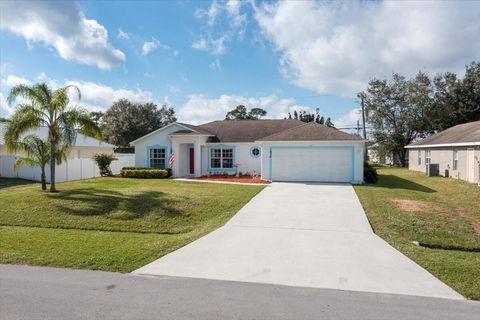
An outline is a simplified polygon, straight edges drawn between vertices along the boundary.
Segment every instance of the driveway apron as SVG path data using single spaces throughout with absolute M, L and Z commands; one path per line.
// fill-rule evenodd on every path
M 161 275 L 274 284 L 307 287 L 426 296 L 459 299 L 463 297 L 374 234 L 352 186 L 347 184 L 285 183 L 272 183 L 249 202 L 224 226 L 184 247 L 132 272 L 141 275 Z

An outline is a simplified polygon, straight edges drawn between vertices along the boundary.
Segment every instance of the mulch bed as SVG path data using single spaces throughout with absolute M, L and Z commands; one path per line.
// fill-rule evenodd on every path
M 230 176 L 227 177 L 223 176 L 212 176 L 208 177 L 202 177 L 194 178 L 192 179 L 198 180 L 211 181 L 232 182 L 242 183 L 263 184 L 268 184 L 272 183 L 270 181 L 262 180 L 261 178 L 257 178 L 255 179 L 249 176 L 244 176 L 240 177 Z

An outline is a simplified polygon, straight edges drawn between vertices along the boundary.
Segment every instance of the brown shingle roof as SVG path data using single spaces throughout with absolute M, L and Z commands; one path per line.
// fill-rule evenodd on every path
M 362 140 L 362 138 L 356 135 L 349 134 L 327 126 L 320 124 L 311 122 L 282 131 L 259 139 L 261 141 L 315 141 L 319 140 L 323 141 L 340 140 Z
M 212 134 L 212 132 L 210 132 L 202 128 L 202 127 L 189 124 L 177 122 L 180 125 L 188 128 L 197 132 L 201 134 Z
M 455 126 L 435 134 L 424 139 L 411 144 L 408 147 L 427 145 L 443 144 L 460 143 L 469 143 L 480 142 L 480 121 L 476 121 Z
M 211 133 L 217 137 L 219 142 L 253 142 L 259 140 L 264 137 L 289 129 L 303 125 L 304 123 L 298 120 L 288 120 L 233 120 L 215 121 L 197 126 Z

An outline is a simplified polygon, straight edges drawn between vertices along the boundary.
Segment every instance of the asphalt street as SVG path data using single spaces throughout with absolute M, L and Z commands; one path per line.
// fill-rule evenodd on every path
M 373 293 L 264 284 L 174 277 L 149 277 L 108 272 L 8 265 L 0 265 L 0 320 L 16 319 L 177 319 L 337 319 L 390 319 L 394 320 L 417 319 L 453 319 L 480 319 L 480 302 L 401 295 Z

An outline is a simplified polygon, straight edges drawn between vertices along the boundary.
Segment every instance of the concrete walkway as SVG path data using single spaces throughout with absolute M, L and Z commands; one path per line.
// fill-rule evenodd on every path
M 295 286 L 437 297 L 459 299 L 464 298 L 374 234 L 352 186 L 344 184 L 273 183 L 242 208 L 225 226 L 190 244 L 135 271 L 134 274 L 173 276 L 277 284 Z

